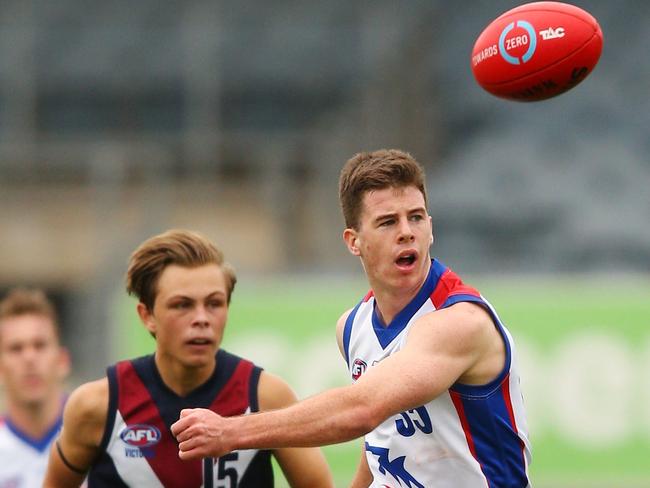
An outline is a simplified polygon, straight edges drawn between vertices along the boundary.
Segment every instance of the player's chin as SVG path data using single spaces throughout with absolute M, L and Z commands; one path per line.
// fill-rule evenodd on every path
M 24 406 L 29 407 L 35 408 L 42 405 L 46 400 L 48 398 L 48 394 L 46 390 L 42 389 L 37 391 L 23 391 L 21 397 L 21 402 Z
M 195 351 L 189 354 L 185 355 L 183 363 L 188 367 L 194 368 L 198 368 L 202 367 L 209 366 L 215 362 L 216 349 L 206 349 L 205 351 L 199 352 Z

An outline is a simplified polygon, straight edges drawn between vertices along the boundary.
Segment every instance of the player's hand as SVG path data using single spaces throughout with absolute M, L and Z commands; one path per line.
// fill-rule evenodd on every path
M 171 426 L 172 434 L 176 437 L 179 447 L 179 457 L 183 460 L 190 460 L 208 457 L 218 457 L 230 451 L 223 444 L 223 434 L 225 419 L 214 412 L 206 409 L 185 409 L 180 412 L 180 419 Z

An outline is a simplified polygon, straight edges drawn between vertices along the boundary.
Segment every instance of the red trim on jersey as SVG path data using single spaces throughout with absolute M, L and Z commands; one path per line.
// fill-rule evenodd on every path
M 175 486 L 198 487 L 202 486 L 202 466 L 200 460 L 188 461 L 183 462 L 184 469 L 178 470 L 178 448 L 166 426 L 155 403 L 130 361 L 126 361 L 116 364 L 119 395 L 118 410 L 124 419 L 128 419 L 128 425 L 142 424 L 151 425 L 157 428 L 161 434 L 161 441 L 147 449 L 155 450 L 155 456 L 145 458 L 160 481 L 164 479 L 167 486 Z
M 449 269 L 447 269 L 440 277 L 431 296 L 432 303 L 437 310 L 446 302 L 449 297 L 460 294 L 471 295 L 479 297 L 479 293 L 475 288 L 465 285 L 462 281 L 459 276 Z
M 469 425 L 464 409 L 461 396 L 459 393 L 450 390 L 449 393 L 458 415 L 470 451 L 472 455 L 477 462 L 487 481 L 489 482 L 485 473 L 482 465 L 478 459 L 474 441 L 470 430 Z
M 368 302 L 370 299 L 374 294 L 373 290 L 370 290 L 365 296 L 363 299 L 363 302 Z
M 211 404 L 209 408 L 222 416 L 231 416 L 243 414 L 250 403 L 249 394 L 249 379 L 255 365 L 249 361 L 241 359 L 232 375 Z
M 509 383 L 510 379 L 510 373 L 508 373 L 501 386 L 501 390 L 504 400 L 504 401 L 514 433 L 518 434 L 518 430 L 514 414 L 514 410 L 512 404 L 510 393 Z M 518 437 L 518 440 L 521 448 L 522 458 L 522 463 L 525 467 L 525 445 L 522 439 Z

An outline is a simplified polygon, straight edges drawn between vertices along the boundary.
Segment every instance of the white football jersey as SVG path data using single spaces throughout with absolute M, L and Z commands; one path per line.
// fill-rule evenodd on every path
M 62 421 L 60 417 L 56 424 L 40 439 L 32 439 L 18 429 L 8 418 L 0 419 L 0 488 L 41 488 L 47 465 L 50 447 L 60 431 Z
M 369 368 L 403 347 L 410 327 L 419 316 L 463 301 L 477 303 L 486 308 L 502 336 L 506 349 L 506 361 L 503 369 L 493 381 L 481 386 L 455 384 L 429 403 L 390 417 L 365 436 L 365 454 L 374 479 L 371 487 L 382 488 L 413 487 L 424 488 L 525 488 L 529 485 L 528 470 L 531 454 L 526 420 L 512 337 L 500 321 L 492 306 L 474 289 L 464 284 L 453 271 L 434 259 L 427 279 L 417 296 L 385 327 L 374 312 L 375 302 L 372 291 L 352 310 L 346 322 L 343 336 L 344 348 L 351 376 L 354 382 Z M 420 374 L 436 374 L 423 370 Z

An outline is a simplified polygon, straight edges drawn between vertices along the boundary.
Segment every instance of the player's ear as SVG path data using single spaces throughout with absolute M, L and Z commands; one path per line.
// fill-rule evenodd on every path
M 350 253 L 356 256 L 360 256 L 360 252 L 359 248 L 360 242 L 359 243 L 360 238 L 355 230 L 350 228 L 346 228 L 343 233 L 343 238 Z
M 65 379 L 70 373 L 71 369 L 71 357 L 68 349 L 64 347 L 60 347 L 59 353 L 58 364 L 58 370 L 61 380 Z
M 154 319 L 153 314 L 144 303 L 138 301 L 137 308 L 137 312 L 142 322 L 145 327 L 151 334 L 155 336 L 156 330 L 156 323 Z

